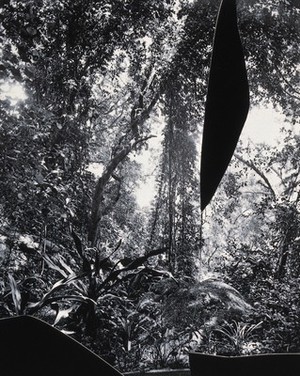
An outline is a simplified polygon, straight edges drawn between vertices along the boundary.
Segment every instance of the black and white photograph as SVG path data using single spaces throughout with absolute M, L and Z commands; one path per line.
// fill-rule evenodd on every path
M 0 376 L 7 376 L 251 376 L 277 376 L 298 374 L 300 366 L 300 0 L 0 0 Z

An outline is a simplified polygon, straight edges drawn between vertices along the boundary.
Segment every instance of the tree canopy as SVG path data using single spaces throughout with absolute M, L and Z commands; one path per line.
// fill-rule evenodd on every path
M 237 6 L 238 22 L 249 81 L 251 106 L 269 103 L 285 116 L 282 146 L 241 144 L 214 200 L 202 216 L 199 199 L 199 150 L 215 21 L 220 2 L 216 0 L 144 0 L 71 0 L 4 0 L 0 7 L 0 172 L 0 316 L 31 313 L 68 332 L 123 370 L 184 364 L 183 354 L 191 348 L 199 348 L 207 352 L 247 352 L 251 342 L 256 343 L 253 351 L 299 351 L 299 298 L 297 290 L 299 266 L 299 135 L 288 126 L 299 124 L 299 3 L 293 0 L 240 0 Z M 139 158 L 155 137 L 162 140 L 159 156 L 155 156 L 156 192 L 150 211 L 142 211 L 136 200 L 136 189 L 142 178 Z M 252 327 L 254 338 L 238 338 L 240 345 L 234 348 L 224 333 L 229 327 L 233 338 L 241 327 Z M 23 89 L 26 97 L 22 99 L 13 92 L 17 87 Z

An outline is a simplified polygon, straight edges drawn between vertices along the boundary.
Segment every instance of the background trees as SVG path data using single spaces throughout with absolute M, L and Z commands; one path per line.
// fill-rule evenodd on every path
M 234 301 L 230 285 L 199 282 L 206 276 L 218 277 L 238 289 L 256 309 L 250 324 L 265 321 L 257 330 L 260 342 L 267 351 L 297 351 L 298 310 L 299 234 L 299 138 L 294 130 L 285 132 L 284 144 L 276 148 L 259 145 L 241 145 L 214 201 L 201 218 L 199 207 L 199 146 L 214 25 L 219 1 L 80 1 L 42 1 L 4 1 L 1 7 L 1 55 L 0 190 L 1 316 L 23 313 L 36 314 L 70 332 L 86 344 L 124 369 L 141 366 L 135 359 L 161 366 L 180 363 L 182 349 L 200 345 L 204 351 L 214 351 L 214 327 L 233 317 L 238 320 L 246 308 L 225 318 L 228 300 Z M 238 5 L 239 25 L 245 52 L 253 104 L 270 102 L 285 115 L 289 124 L 296 124 L 299 93 L 297 74 L 299 34 L 299 8 L 296 1 L 241 1 Z M 157 158 L 156 196 L 150 212 L 142 212 L 136 201 L 136 188 L 142 177 L 138 158 L 149 143 L 162 130 L 161 154 Z M 9 92 L 20 84 L 26 94 L 26 100 L 19 101 Z M 177 322 L 176 315 L 186 302 L 187 309 Z M 167 306 L 175 307 L 173 317 Z M 193 321 L 186 325 L 185 320 L 193 316 Z
M 297 144 L 300 136 L 287 131 L 283 131 L 286 136 L 282 144 L 272 147 L 266 145 L 248 146 L 236 151 L 236 165 L 231 167 L 239 173 L 229 173 L 223 184 L 223 193 L 219 192 L 221 200 L 216 199 L 209 221 L 216 222 L 207 228 L 206 260 L 206 268 L 215 268 L 220 272 L 226 270 L 228 280 L 236 287 L 240 289 L 256 309 L 255 316 L 257 320 L 264 320 L 260 330 L 260 351 L 298 351 L 298 342 L 294 333 L 298 333 L 299 323 L 297 317 L 299 296 L 296 287 L 298 281 L 299 221 L 299 190 L 297 182 L 299 178 L 299 160 Z M 212 231 L 219 234 L 213 238 L 211 234 Z M 239 175 L 239 183 L 234 177 Z M 222 245 L 223 252 L 218 251 Z

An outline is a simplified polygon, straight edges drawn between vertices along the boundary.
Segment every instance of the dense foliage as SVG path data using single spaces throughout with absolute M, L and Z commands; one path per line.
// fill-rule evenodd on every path
M 199 149 L 213 32 L 219 1 L 90 0 L 4 0 L 0 9 L 0 113 L 0 317 L 27 314 L 36 315 L 72 335 L 123 370 L 185 366 L 189 349 L 230 354 L 300 350 L 299 248 L 300 243 L 299 222 L 299 137 L 296 129 L 299 94 L 298 57 L 299 33 L 299 7 L 296 1 L 269 1 L 255 0 L 238 2 L 239 26 L 244 47 L 253 104 L 270 103 L 287 118 L 282 133 L 284 142 L 277 146 L 241 144 L 214 200 L 204 214 L 200 214 L 199 191 Z M 155 156 L 156 194 L 150 210 L 143 211 L 137 203 L 136 190 L 143 178 L 141 156 L 155 137 L 161 139 L 160 156 Z

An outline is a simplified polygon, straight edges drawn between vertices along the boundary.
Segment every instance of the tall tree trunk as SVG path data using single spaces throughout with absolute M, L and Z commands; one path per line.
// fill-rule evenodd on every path
M 153 137 L 154 136 L 149 136 L 132 142 L 120 150 L 110 161 L 106 167 L 102 175 L 98 180 L 96 186 L 95 191 L 92 202 L 92 209 L 90 218 L 89 231 L 88 239 L 92 247 L 96 246 L 98 238 L 97 234 L 99 223 L 101 219 L 105 209 L 103 206 L 103 199 L 104 189 L 118 167 L 119 165 L 138 144 L 144 142 Z

